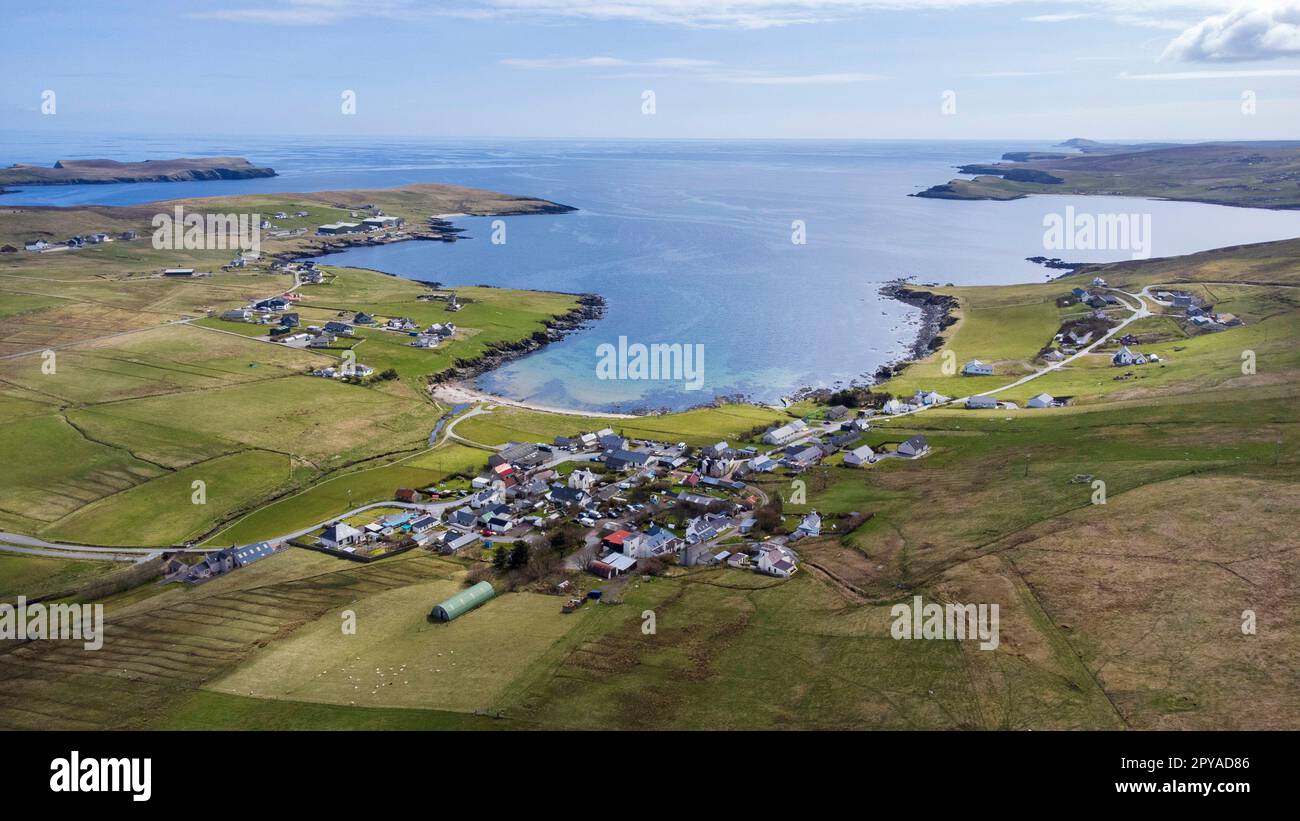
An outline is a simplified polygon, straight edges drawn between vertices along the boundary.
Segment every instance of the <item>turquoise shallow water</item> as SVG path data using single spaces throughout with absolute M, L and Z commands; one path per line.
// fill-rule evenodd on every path
M 514 398 L 588 409 L 683 408 L 720 395 L 740 394 L 771 402 L 803 386 L 829 386 L 859 378 L 903 354 L 916 334 L 917 311 L 877 295 L 881 282 L 912 275 L 920 282 L 987 284 L 1043 281 L 1050 272 L 1023 259 L 1040 254 L 1087 262 L 1129 258 L 1131 250 L 1063 251 L 1044 248 L 1044 218 L 1073 206 L 1076 212 L 1149 214 L 1153 256 L 1163 256 L 1246 242 L 1300 236 L 1300 214 L 1106 197 L 1036 197 L 1010 202 L 956 202 L 906 196 L 952 177 L 955 164 L 997 159 L 1003 151 L 1047 148 L 1041 143 L 908 142 L 462 142 L 277 140 L 247 139 L 43 138 L 11 135 L 0 144 L 3 161 L 50 162 L 59 158 L 237 154 L 281 171 L 277 178 L 228 182 L 36 188 L 0 197 L 0 202 L 55 204 L 94 202 L 120 204 L 196 195 L 390 186 L 419 181 L 450 182 L 551 199 L 581 209 L 571 214 L 505 218 L 505 244 L 492 244 L 490 218 L 458 218 L 466 238 L 452 244 L 420 242 L 356 249 L 327 258 L 333 264 L 357 265 L 450 284 L 479 284 L 601 293 L 609 303 L 603 321 L 478 379 L 481 388 Z M 683 380 L 608 380 L 597 378 L 598 347 L 622 336 L 630 343 L 702 345 L 704 366 L 699 390 L 687 390 Z M 806 243 L 792 243 L 795 221 L 802 221 Z

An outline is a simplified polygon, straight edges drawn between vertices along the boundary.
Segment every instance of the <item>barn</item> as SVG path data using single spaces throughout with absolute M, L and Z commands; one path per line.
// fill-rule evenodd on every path
M 495 596 L 495 590 L 489 582 L 482 581 L 465 590 L 450 597 L 433 608 L 431 617 L 440 621 L 448 622 L 488 601 Z

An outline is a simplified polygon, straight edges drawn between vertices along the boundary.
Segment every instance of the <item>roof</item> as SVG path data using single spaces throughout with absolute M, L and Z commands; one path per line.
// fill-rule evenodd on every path
M 636 560 L 629 556 L 619 553 L 611 553 L 599 560 L 608 565 L 616 571 L 621 572 L 625 572 L 635 566 Z
M 633 535 L 631 531 L 623 529 L 625 530 L 619 530 L 604 537 L 604 541 L 613 544 L 622 545 L 627 538 Z
M 322 538 L 337 542 L 346 538 L 355 538 L 361 535 L 360 531 L 344 522 L 340 522 L 329 526 L 322 532 Z

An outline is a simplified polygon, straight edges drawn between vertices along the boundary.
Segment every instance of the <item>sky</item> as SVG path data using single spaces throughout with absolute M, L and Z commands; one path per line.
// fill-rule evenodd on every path
M 0 130 L 154 134 L 566 138 L 1107 139 L 1300 139 L 1300 0 L 1236 3 L 1211 0 L 1038 0 L 446 0 L 204 0 L 104 3 L 45 0 L 6 9 L 7 43 L 0 60 Z

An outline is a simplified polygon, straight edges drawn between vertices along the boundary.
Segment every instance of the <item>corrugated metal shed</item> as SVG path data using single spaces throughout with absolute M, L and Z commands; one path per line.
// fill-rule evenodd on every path
M 438 620 L 446 622 L 454 619 L 491 599 L 495 596 L 495 590 L 489 582 L 483 581 L 445 600 L 433 608 L 431 615 Z

